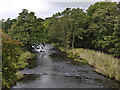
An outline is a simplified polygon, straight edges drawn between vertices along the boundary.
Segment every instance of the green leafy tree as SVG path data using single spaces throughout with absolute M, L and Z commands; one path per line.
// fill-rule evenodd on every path
M 62 12 L 61 13 L 59 12 L 57 13 L 52 16 L 50 29 L 49 30 L 49 35 L 51 39 L 53 39 L 54 42 L 55 40 L 62 44 L 64 47 L 69 48 L 72 44 L 72 48 L 74 48 L 75 40 L 76 36 L 77 37 L 80 39 L 82 39 L 81 32 L 85 29 L 82 29 L 86 26 L 84 25 L 86 22 L 86 15 L 83 10 L 78 8 L 76 9 L 67 8 Z
M 37 19 L 34 12 L 28 12 L 28 10 L 24 9 L 23 10 L 21 13 L 19 13 L 18 19 L 11 27 L 8 33 L 10 35 L 11 35 L 12 38 L 16 40 L 18 39 L 22 41 L 26 47 L 27 46 L 30 45 L 34 43 L 40 43 L 40 42 L 42 43 L 46 41 L 47 34 L 44 26 L 42 23 L 43 20 L 39 18 Z
M 9 18 L 5 21 L 3 21 L 2 25 L 2 29 L 7 33 L 9 29 L 10 29 L 14 22 L 16 22 L 16 19 L 9 20 L 11 19 Z
M 118 29 L 115 27 L 118 27 L 118 10 L 119 12 L 117 4 L 113 2 L 99 2 L 97 3 L 92 6 L 86 11 L 88 11 L 88 15 L 92 18 L 90 19 L 91 24 L 89 26 L 88 31 L 90 32 L 89 34 L 92 39 L 91 46 L 92 44 L 92 48 L 93 48 L 107 52 L 112 54 L 116 52 L 117 51 L 119 51 L 114 47 L 119 44 L 117 44 L 118 41 L 119 43 L 118 38 L 120 38 L 113 33 L 116 33 L 116 29 Z M 118 56 L 117 53 L 116 55 Z

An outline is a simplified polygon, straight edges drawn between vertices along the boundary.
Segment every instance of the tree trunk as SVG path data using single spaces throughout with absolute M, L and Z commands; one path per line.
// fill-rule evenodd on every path
M 73 34 L 72 46 L 72 50 L 74 48 L 75 36 L 75 34 Z

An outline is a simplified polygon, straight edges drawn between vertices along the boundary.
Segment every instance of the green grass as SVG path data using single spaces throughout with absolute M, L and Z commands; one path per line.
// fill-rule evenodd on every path
M 28 63 L 27 60 L 32 59 L 35 57 L 35 54 L 31 54 L 30 52 L 25 52 L 21 53 L 21 54 L 18 60 L 17 68 L 22 69 L 24 69 L 27 65 L 28 67 Z
M 16 75 L 18 79 L 19 80 L 23 78 L 24 77 L 21 71 L 17 71 L 16 74 Z
M 120 63 L 120 59 L 115 58 L 110 55 L 108 55 L 104 53 L 92 50 L 79 48 L 74 49 L 66 50 L 64 48 L 58 48 L 63 50 L 62 51 L 68 52 L 67 53 L 69 58 L 74 58 L 75 61 L 81 61 L 85 62 L 87 61 L 89 65 L 94 66 L 96 71 L 99 73 L 104 75 L 110 78 L 113 78 L 119 82 L 120 82 L 120 66 L 119 68 Z M 81 58 L 82 60 L 79 59 Z

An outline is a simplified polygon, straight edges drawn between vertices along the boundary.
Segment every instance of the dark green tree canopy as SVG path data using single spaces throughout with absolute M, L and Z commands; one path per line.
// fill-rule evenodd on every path
M 28 12 L 28 11 L 27 9 L 23 9 L 21 13 L 19 13 L 18 19 L 11 27 L 8 33 L 10 35 L 11 35 L 12 38 L 16 40 L 17 39 L 21 40 L 24 44 L 25 45 L 33 44 L 34 43 L 38 43 L 42 42 L 40 43 L 46 42 L 47 34 L 47 33 L 43 24 L 42 23 L 44 20 L 40 18 L 37 19 L 34 12 Z
M 24 44 L 24 45 L 28 45 L 34 43 L 43 43 L 47 42 L 52 43 L 57 43 L 67 48 L 72 48 L 77 47 L 88 48 L 102 51 L 108 53 L 112 54 L 117 57 L 120 57 L 120 39 L 119 41 L 120 35 L 120 2 L 116 3 L 117 2 L 112 2 L 109 1 L 105 2 L 97 2 L 93 5 L 90 6 L 87 10 L 87 12 L 84 12 L 84 10 L 79 8 L 71 8 L 67 7 L 64 11 L 53 14 L 53 16 L 52 17 L 48 17 L 44 20 L 36 17 L 34 12 L 30 12 L 26 9 L 23 9 L 21 13 L 19 13 L 19 15 L 17 19 L 13 19 L 13 20 L 8 19 L 8 20 L 3 22 L 3 28 L 13 39 L 17 40 L 17 39 L 21 40 Z

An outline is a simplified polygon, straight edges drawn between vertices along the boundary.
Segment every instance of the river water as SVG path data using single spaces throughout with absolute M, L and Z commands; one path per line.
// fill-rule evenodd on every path
M 21 72 L 24 73 L 24 77 L 21 81 L 17 83 L 17 85 L 12 88 L 119 88 L 120 84 L 114 80 L 110 79 L 99 74 L 95 72 L 94 68 L 84 63 L 80 63 L 76 62 L 71 59 L 67 58 L 66 54 L 65 53 L 58 50 L 55 50 L 51 45 L 47 44 L 48 45 L 45 45 L 46 52 L 42 53 L 37 53 L 37 58 L 34 60 L 29 60 L 29 64 L 31 64 Z

